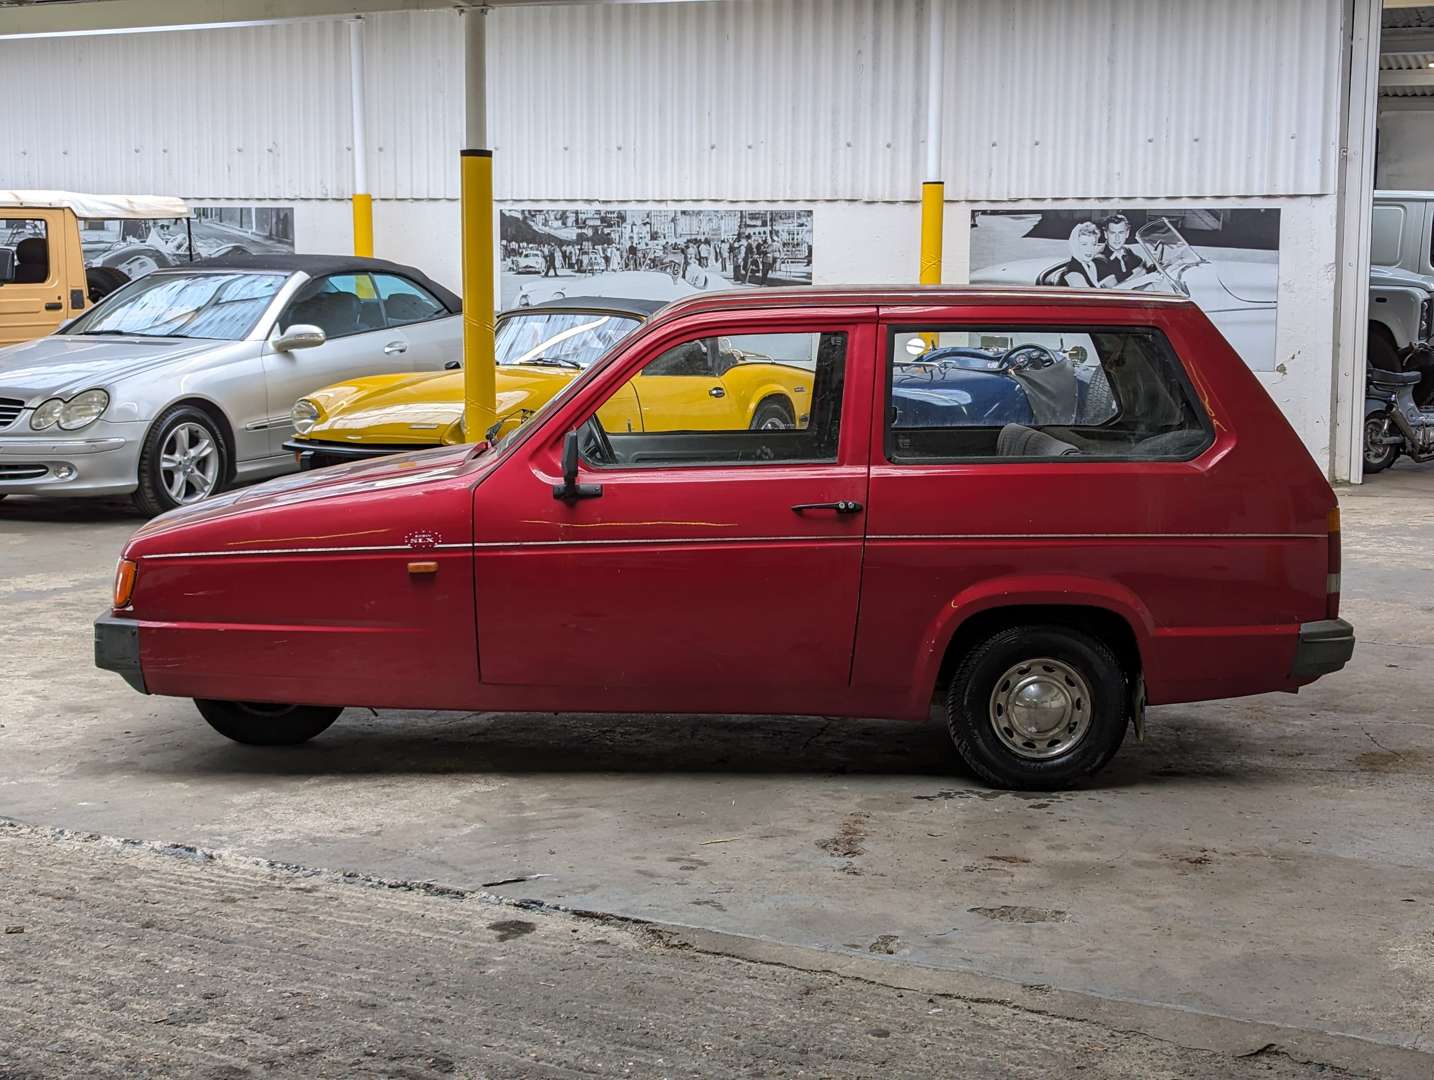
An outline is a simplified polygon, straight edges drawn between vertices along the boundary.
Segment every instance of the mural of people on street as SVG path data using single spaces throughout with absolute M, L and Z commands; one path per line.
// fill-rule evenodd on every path
M 812 210 L 763 209 L 502 209 L 500 235 L 502 254 L 501 304 L 507 308 L 578 296 L 617 296 L 652 299 L 673 299 L 696 292 L 732 288 L 812 284 Z

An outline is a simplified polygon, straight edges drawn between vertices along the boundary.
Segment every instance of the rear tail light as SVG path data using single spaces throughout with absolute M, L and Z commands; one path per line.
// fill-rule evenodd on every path
M 1340 510 L 1336 508 L 1329 512 L 1328 521 L 1328 542 L 1326 605 L 1326 618 L 1333 619 L 1338 617 L 1340 600 L 1342 568 Z
M 121 559 L 117 567 L 114 585 L 113 606 L 114 610 L 120 610 L 128 606 L 132 598 L 136 577 L 137 567 L 134 562 L 126 559 Z

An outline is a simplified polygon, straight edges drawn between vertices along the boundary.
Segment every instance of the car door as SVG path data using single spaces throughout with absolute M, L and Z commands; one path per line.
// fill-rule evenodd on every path
M 400 330 L 407 340 L 406 359 L 414 371 L 454 369 L 462 365 L 462 316 L 448 311 L 442 302 L 427 289 L 400 275 L 379 273 L 373 276 L 378 295 L 383 307 L 386 324 L 390 329 Z
M 64 251 L 64 214 L 58 210 L 26 209 L 0 219 L 0 345 L 30 340 L 50 333 L 63 321 L 79 311 L 83 303 L 73 311 L 68 311 L 62 274 Z
M 741 404 L 728 390 L 719 374 L 715 338 L 708 337 L 681 344 L 647 365 L 632 383 L 638 397 L 645 431 L 691 430 L 733 430 L 743 425 Z
M 605 434 L 615 456 L 605 459 L 594 444 L 580 468 L 582 482 L 601 486 L 600 496 L 569 501 L 554 495 L 564 437 L 577 424 L 592 436 L 590 422 L 632 383 L 643 384 L 639 369 L 671 370 L 675 352 L 707 343 L 708 334 L 683 334 L 680 327 L 640 342 L 531 438 L 475 491 L 476 585 L 481 679 L 487 684 L 530 687 L 556 708 L 650 708 L 694 711 L 808 708 L 848 686 L 861 572 L 872 332 L 865 309 L 844 309 L 827 314 L 773 313 L 766 329 L 819 339 L 813 420 L 806 431 L 752 431 L 740 420 L 727 429 L 662 428 Z M 706 408 L 710 378 L 694 376 L 652 376 L 690 379 L 690 401 L 667 400 L 670 415 L 688 418 Z
M 271 415 L 267 420 L 271 453 L 282 453 L 282 444 L 294 435 L 289 413 L 295 400 L 324 386 L 364 376 L 414 370 L 409 359 L 409 339 L 403 327 L 388 328 L 375 282 L 369 274 L 338 274 L 319 277 L 299 290 L 278 318 L 264 353 L 265 378 Z M 324 331 L 326 341 L 320 345 L 281 353 L 272 344 L 289 327 L 302 324 L 313 325 Z

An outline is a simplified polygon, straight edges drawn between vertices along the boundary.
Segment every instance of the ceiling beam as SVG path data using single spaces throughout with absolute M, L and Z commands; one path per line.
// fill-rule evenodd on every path
M 30 0 L 0 0 L 0 39 L 36 36 L 68 36 L 248 25 L 303 19 L 330 18 L 377 13 L 480 7 L 520 6 L 544 3 L 625 3 L 668 2 L 664 0 L 187 0 L 181 5 L 169 0 L 68 0 L 64 2 L 34 2 Z
M 1379 72 L 1379 85 L 1381 89 L 1402 88 L 1429 88 L 1434 89 L 1434 69 L 1420 69 L 1416 70 L 1405 70 L 1383 71 Z
M 1382 32 L 1380 43 L 1380 51 L 1382 55 L 1397 54 L 1413 54 L 1434 53 L 1434 28 L 1424 29 L 1387 29 Z

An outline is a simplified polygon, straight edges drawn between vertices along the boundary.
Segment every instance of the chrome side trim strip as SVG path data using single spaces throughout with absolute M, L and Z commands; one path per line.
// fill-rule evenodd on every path
M 276 415 L 250 422 L 245 425 L 245 431 L 260 431 L 289 425 L 291 421 L 291 414 L 287 413 L 280 416 Z
M 989 534 L 871 534 L 865 538 L 870 541 L 992 540 L 1095 540 L 1128 539 L 1188 540 L 1268 539 L 1275 540 L 1300 539 L 1328 539 L 1325 533 L 1149 533 Z
M 705 537 L 654 537 L 542 541 L 493 541 L 469 543 L 442 543 L 427 547 L 388 545 L 283 548 L 165 553 L 141 556 L 141 560 L 159 560 L 279 555 L 338 554 L 398 552 L 409 554 L 438 550 L 448 551 L 511 548 L 545 548 L 648 545 L 707 545 L 741 543 L 904 542 L 955 541 L 1125 540 L 1134 539 L 1175 540 L 1269 540 L 1326 539 L 1325 534 L 1313 533 L 1280 534 L 1252 533 L 1114 533 L 1110 534 L 956 534 L 862 535 Z

